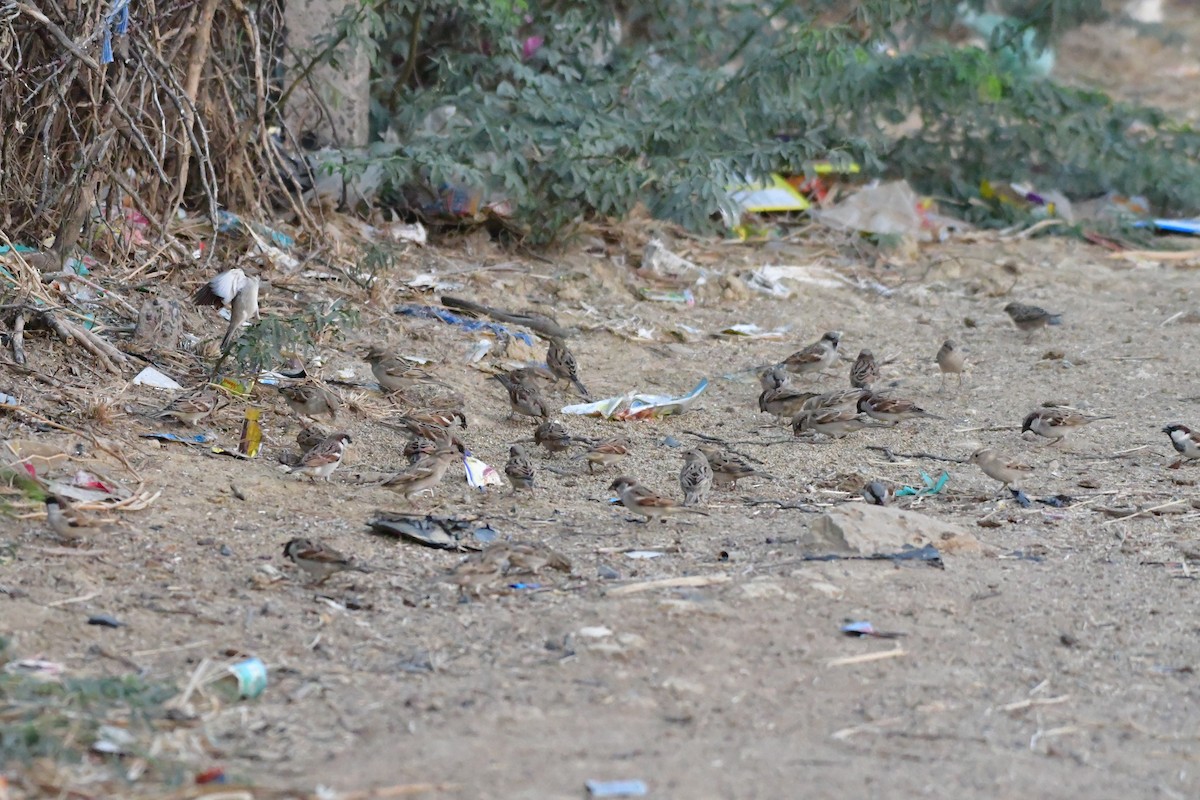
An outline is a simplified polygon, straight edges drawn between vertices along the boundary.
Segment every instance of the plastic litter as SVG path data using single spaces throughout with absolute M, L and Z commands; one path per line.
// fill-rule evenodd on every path
M 209 433 L 204 433 L 187 436 L 166 432 L 157 432 L 155 433 L 145 433 L 140 436 L 143 438 L 149 438 L 189 445 L 206 445 L 216 441 L 216 435 Z
M 126 624 L 119 621 L 110 615 L 104 614 L 90 616 L 87 621 L 87 625 L 115 628 L 123 627 Z
M 533 339 L 529 334 L 522 332 L 515 332 L 500 324 L 461 316 L 444 309 L 430 306 L 410 305 L 403 305 L 395 308 L 394 313 L 421 318 L 436 319 L 463 329 L 469 332 L 486 331 L 498 336 L 505 335 L 516 338 L 528 345 L 533 346 Z
M 890 297 L 893 291 L 879 282 L 867 279 L 853 280 L 830 268 L 814 265 L 803 266 L 793 265 L 767 265 L 758 268 L 748 276 L 747 285 L 752 289 L 783 299 L 787 299 L 793 296 L 796 292 L 784 282 L 789 281 L 818 286 L 825 288 L 852 288 L 865 291 L 869 291 L 884 297 Z
M 222 232 L 230 232 L 244 229 L 267 237 L 277 246 L 283 248 L 292 248 L 296 241 L 289 235 L 257 222 L 248 222 L 233 213 L 223 210 L 217 210 L 217 231 Z
M 683 304 L 689 307 L 694 306 L 696 302 L 695 297 L 691 289 L 678 290 L 674 291 L 665 291 L 651 290 L 646 288 L 642 288 L 638 291 L 641 299 L 648 301 Z
M 647 784 L 643 781 L 634 779 L 635 780 L 616 780 L 610 781 L 588 780 L 585 785 L 590 797 L 599 798 L 637 797 L 647 796 L 648 792 Z
M 752 339 L 777 340 L 784 339 L 788 332 L 788 328 L 780 328 L 773 330 L 765 330 L 756 324 L 750 323 L 738 323 L 726 327 L 717 332 L 717 336 L 722 338 L 739 339 L 747 338 Z
M 268 671 L 265 663 L 257 657 L 252 657 L 229 665 L 228 672 L 233 676 L 237 683 L 239 695 L 244 698 L 251 699 L 258 697 L 265 691 L 268 683 Z
M 943 471 L 936 482 L 922 469 L 920 476 L 925 486 L 919 489 L 917 488 L 906 486 L 895 491 L 895 496 L 929 496 L 937 494 L 943 490 L 949 481 L 949 476 L 947 472 Z
M 907 547 L 895 553 L 876 553 L 868 555 L 850 555 L 842 553 L 837 553 L 810 555 L 801 556 L 801 560 L 823 562 L 829 561 L 852 560 L 907 561 L 923 561 L 936 568 L 944 568 L 941 554 L 934 545 L 930 544 L 920 548 Z
M 703 284 L 708 273 L 703 268 L 691 261 L 676 254 L 667 248 L 661 240 L 656 238 L 650 240 L 644 248 L 641 263 L 642 269 L 662 278 L 698 284 Z
M 650 550 L 636 550 L 632 551 L 627 551 L 624 555 L 628 558 L 638 560 L 646 560 L 659 558 L 665 555 L 663 552 Z
M 481 491 L 486 491 L 488 486 L 497 486 L 503 483 L 497 470 L 474 456 L 466 455 L 463 460 L 466 479 L 470 486 Z
M 248 458 L 256 457 L 261 447 L 263 435 L 259 421 L 263 410 L 253 407 L 247 407 L 244 413 L 244 419 L 239 439 L 238 452 Z
M 867 637 L 891 639 L 903 636 L 905 634 L 898 632 L 889 632 L 879 631 L 875 629 L 871 622 L 867 621 L 850 621 L 840 627 L 840 632 L 847 636 L 856 637 Z
M 896 181 L 863 188 L 832 208 L 820 210 L 814 209 L 811 213 L 816 220 L 832 228 L 879 235 L 895 235 L 923 241 L 945 241 L 952 233 L 970 228 L 967 223 L 937 214 L 933 200 L 919 197 L 906 181 Z
M 145 367 L 133 380 L 133 385 L 143 385 L 158 389 L 167 390 L 181 390 L 183 387 L 172 378 L 153 367 Z
M 476 519 L 461 517 L 443 517 L 427 514 L 400 512 L 380 512 L 368 524 L 372 531 L 379 534 L 397 537 L 420 545 L 440 549 L 463 549 L 461 542 L 469 538 L 477 542 L 486 543 L 493 541 L 499 536 L 498 532 L 488 524 Z
M 676 397 L 630 393 L 589 403 L 570 405 L 561 409 L 561 413 L 570 415 L 593 416 L 624 421 L 634 419 L 653 419 L 685 413 L 695 401 L 708 387 L 708 379 L 704 378 L 687 394 Z
M 9 406 L 16 407 L 20 405 L 20 401 L 15 396 L 0 392 L 0 406 Z

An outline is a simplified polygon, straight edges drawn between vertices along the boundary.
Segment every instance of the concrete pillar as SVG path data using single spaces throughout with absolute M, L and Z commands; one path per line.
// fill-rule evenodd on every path
M 342 68 L 336 72 L 324 63 L 315 67 L 286 101 L 285 122 L 294 136 L 303 138 L 307 132 L 315 135 L 318 146 L 361 147 L 369 142 L 369 60 L 363 51 L 351 52 L 352 45 L 343 40 L 338 46 L 338 60 Z M 357 0 L 285 0 L 284 17 L 287 44 L 291 52 L 286 59 L 285 87 L 291 84 L 301 71 L 324 46 L 317 41 L 317 37 L 332 32 L 334 18 L 357 7 Z

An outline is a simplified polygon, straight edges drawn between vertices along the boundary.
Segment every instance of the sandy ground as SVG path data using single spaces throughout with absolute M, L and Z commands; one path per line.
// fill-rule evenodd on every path
M 347 390 L 353 459 L 326 485 L 282 475 L 274 463 L 297 429 L 281 400 L 265 394 L 267 450 L 252 463 L 130 437 L 135 431 L 179 428 L 138 417 L 136 409 L 164 402 L 152 389 L 128 388 L 117 401 L 129 413 L 98 433 L 118 440 L 158 501 L 70 552 L 57 550 L 36 519 L 5 532 L 16 556 L 0 567 L 0 631 L 12 638 L 11 653 L 59 661 L 75 674 L 142 674 L 183 686 L 202 659 L 252 654 L 269 664 L 272 683 L 261 698 L 224 707 L 164 739 L 167 752 L 266 786 L 350 790 L 423 782 L 453 785 L 422 796 L 476 798 L 579 798 L 587 779 L 643 779 L 654 797 L 1195 797 L 1200 795 L 1196 604 L 1198 467 L 1166 470 L 1174 455 L 1159 428 L 1174 420 L 1200 425 L 1193 324 L 1168 318 L 1200 307 L 1200 275 L 1194 263 L 1120 260 L 1093 246 L 1066 240 L 1003 241 L 941 245 L 869 267 L 850 248 L 809 244 L 722 247 L 674 239 L 670 244 L 713 271 L 693 307 L 637 300 L 625 244 L 525 263 L 483 241 L 461 251 L 460 295 L 514 308 L 533 307 L 581 330 L 571 341 L 585 382 L 597 398 L 633 389 L 680 394 L 706 376 L 712 385 L 688 414 L 656 421 L 620 423 L 558 416 L 584 436 L 628 435 L 634 450 L 619 468 L 665 494 L 678 495 L 679 446 L 697 442 L 692 430 L 725 440 L 779 478 L 714 493 L 707 516 L 641 526 L 607 503 L 614 470 L 591 476 L 578 460 L 537 458 L 539 488 L 531 497 L 473 493 L 454 475 L 421 510 L 480 516 L 505 539 L 545 542 L 571 559 L 572 574 L 545 573 L 537 590 L 498 590 L 467 598 L 441 579 L 465 557 L 373 535 L 365 525 L 377 508 L 406 508 L 404 500 L 364 479 L 399 468 L 404 436 L 378 422 L 396 413 L 377 397 Z M 757 411 L 755 367 L 779 360 L 831 328 L 843 331 L 844 361 L 813 385 L 837 389 L 861 347 L 887 360 L 882 383 L 945 418 L 860 433 L 834 443 L 804 443 Z M 803 560 L 798 541 L 818 513 L 755 500 L 822 508 L 859 499 L 853 489 L 872 478 L 911 485 L 945 467 L 951 476 L 944 493 L 906 506 L 965 527 L 987 545 L 988 555 L 946 555 L 943 570 L 920 563 Z M 346 368 L 370 379 L 354 348 L 369 338 L 385 338 L 401 351 L 435 359 L 437 375 L 461 389 L 470 426 L 460 434 L 475 454 L 498 467 L 533 425 L 508 420 L 503 389 L 464 360 L 477 337 L 441 323 L 386 315 L 382 306 L 369 319 L 387 321 L 324 353 L 326 377 Z M 971 465 L 907 458 L 890 461 L 868 444 L 959 458 L 986 444 L 1035 466 L 1028 493 L 1074 497 L 1067 508 L 1018 507 Z M 748 289 L 743 278 L 763 264 L 822 265 L 891 287 L 888 296 L 850 286 L 794 285 L 796 296 L 779 300 Z M 306 586 L 280 554 L 284 542 L 296 535 L 318 538 L 378 569 L 336 576 L 319 589 Z M 1086 427 L 1065 447 L 1044 448 L 1018 430 L 1024 414 L 1048 401 L 1114 417 Z M 1012 298 L 1064 312 L 1064 325 L 1028 336 L 1015 331 L 1001 309 Z M 941 392 L 933 354 L 947 336 L 966 347 L 970 364 L 963 387 Z M 788 329 L 782 340 L 731 341 L 710 336 L 731 323 Z M 622 594 L 622 586 L 679 576 L 709 576 L 720 584 Z M 74 360 L 44 339 L 29 343 L 31 366 L 58 369 Z M 844 638 L 838 627 L 850 618 L 905 635 L 896 641 Z M 236 442 L 242 407 L 234 403 L 205 427 Z M 1100 507 L 1149 508 L 1179 500 L 1168 512 L 1117 520 Z M 127 624 L 118 630 L 85 625 L 88 615 L 104 613 Z M 5 439 L 33 435 L 10 416 L 0 421 Z M 893 657 L 843 665 L 833 660 L 897 649 Z M 397 268 L 397 280 L 424 270 L 420 253 Z M 6 377 L 18 397 L 38 394 L 38 385 Z M 662 551 L 658 559 L 630 559 L 633 549 Z M 559 389 L 556 408 L 575 400 Z

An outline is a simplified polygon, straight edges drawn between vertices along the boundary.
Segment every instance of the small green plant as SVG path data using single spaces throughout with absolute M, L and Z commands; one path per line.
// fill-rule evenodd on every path
M 329 303 L 313 304 L 299 313 L 289 317 L 268 315 L 244 330 L 231 351 L 243 372 L 256 374 L 264 368 L 272 367 L 285 361 L 285 354 L 315 352 L 326 346 L 356 324 L 358 319 L 357 312 L 346 307 L 345 301 L 340 299 Z

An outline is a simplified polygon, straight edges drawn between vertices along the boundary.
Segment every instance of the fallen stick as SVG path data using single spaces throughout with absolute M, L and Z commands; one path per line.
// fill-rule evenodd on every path
M 1184 503 L 1190 503 L 1190 500 L 1184 499 L 1178 499 L 1160 505 L 1136 511 L 1127 515 L 1117 517 L 1105 521 L 1101 523 L 1102 526 L 1109 525 L 1121 521 L 1125 521 L 1140 516 L 1158 511 Z M 1106 510 L 1105 513 L 1111 513 Z
M 907 654 L 899 645 L 890 650 L 878 651 L 852 656 L 842 657 L 831 659 L 826 662 L 826 666 L 830 668 L 834 667 L 854 665 L 884 660 L 899 657 Z
M 662 588 L 693 588 L 727 583 L 731 580 L 728 574 L 721 573 L 709 575 L 699 575 L 669 578 L 649 581 L 621 586 L 606 592 L 610 596 L 624 596 Z
M 941 456 L 925 452 L 909 453 L 904 453 L 896 452 L 885 446 L 878 446 L 868 445 L 865 449 L 881 452 L 890 461 L 895 461 L 899 458 L 904 458 L 925 459 L 955 463 L 968 463 L 968 459 Z

